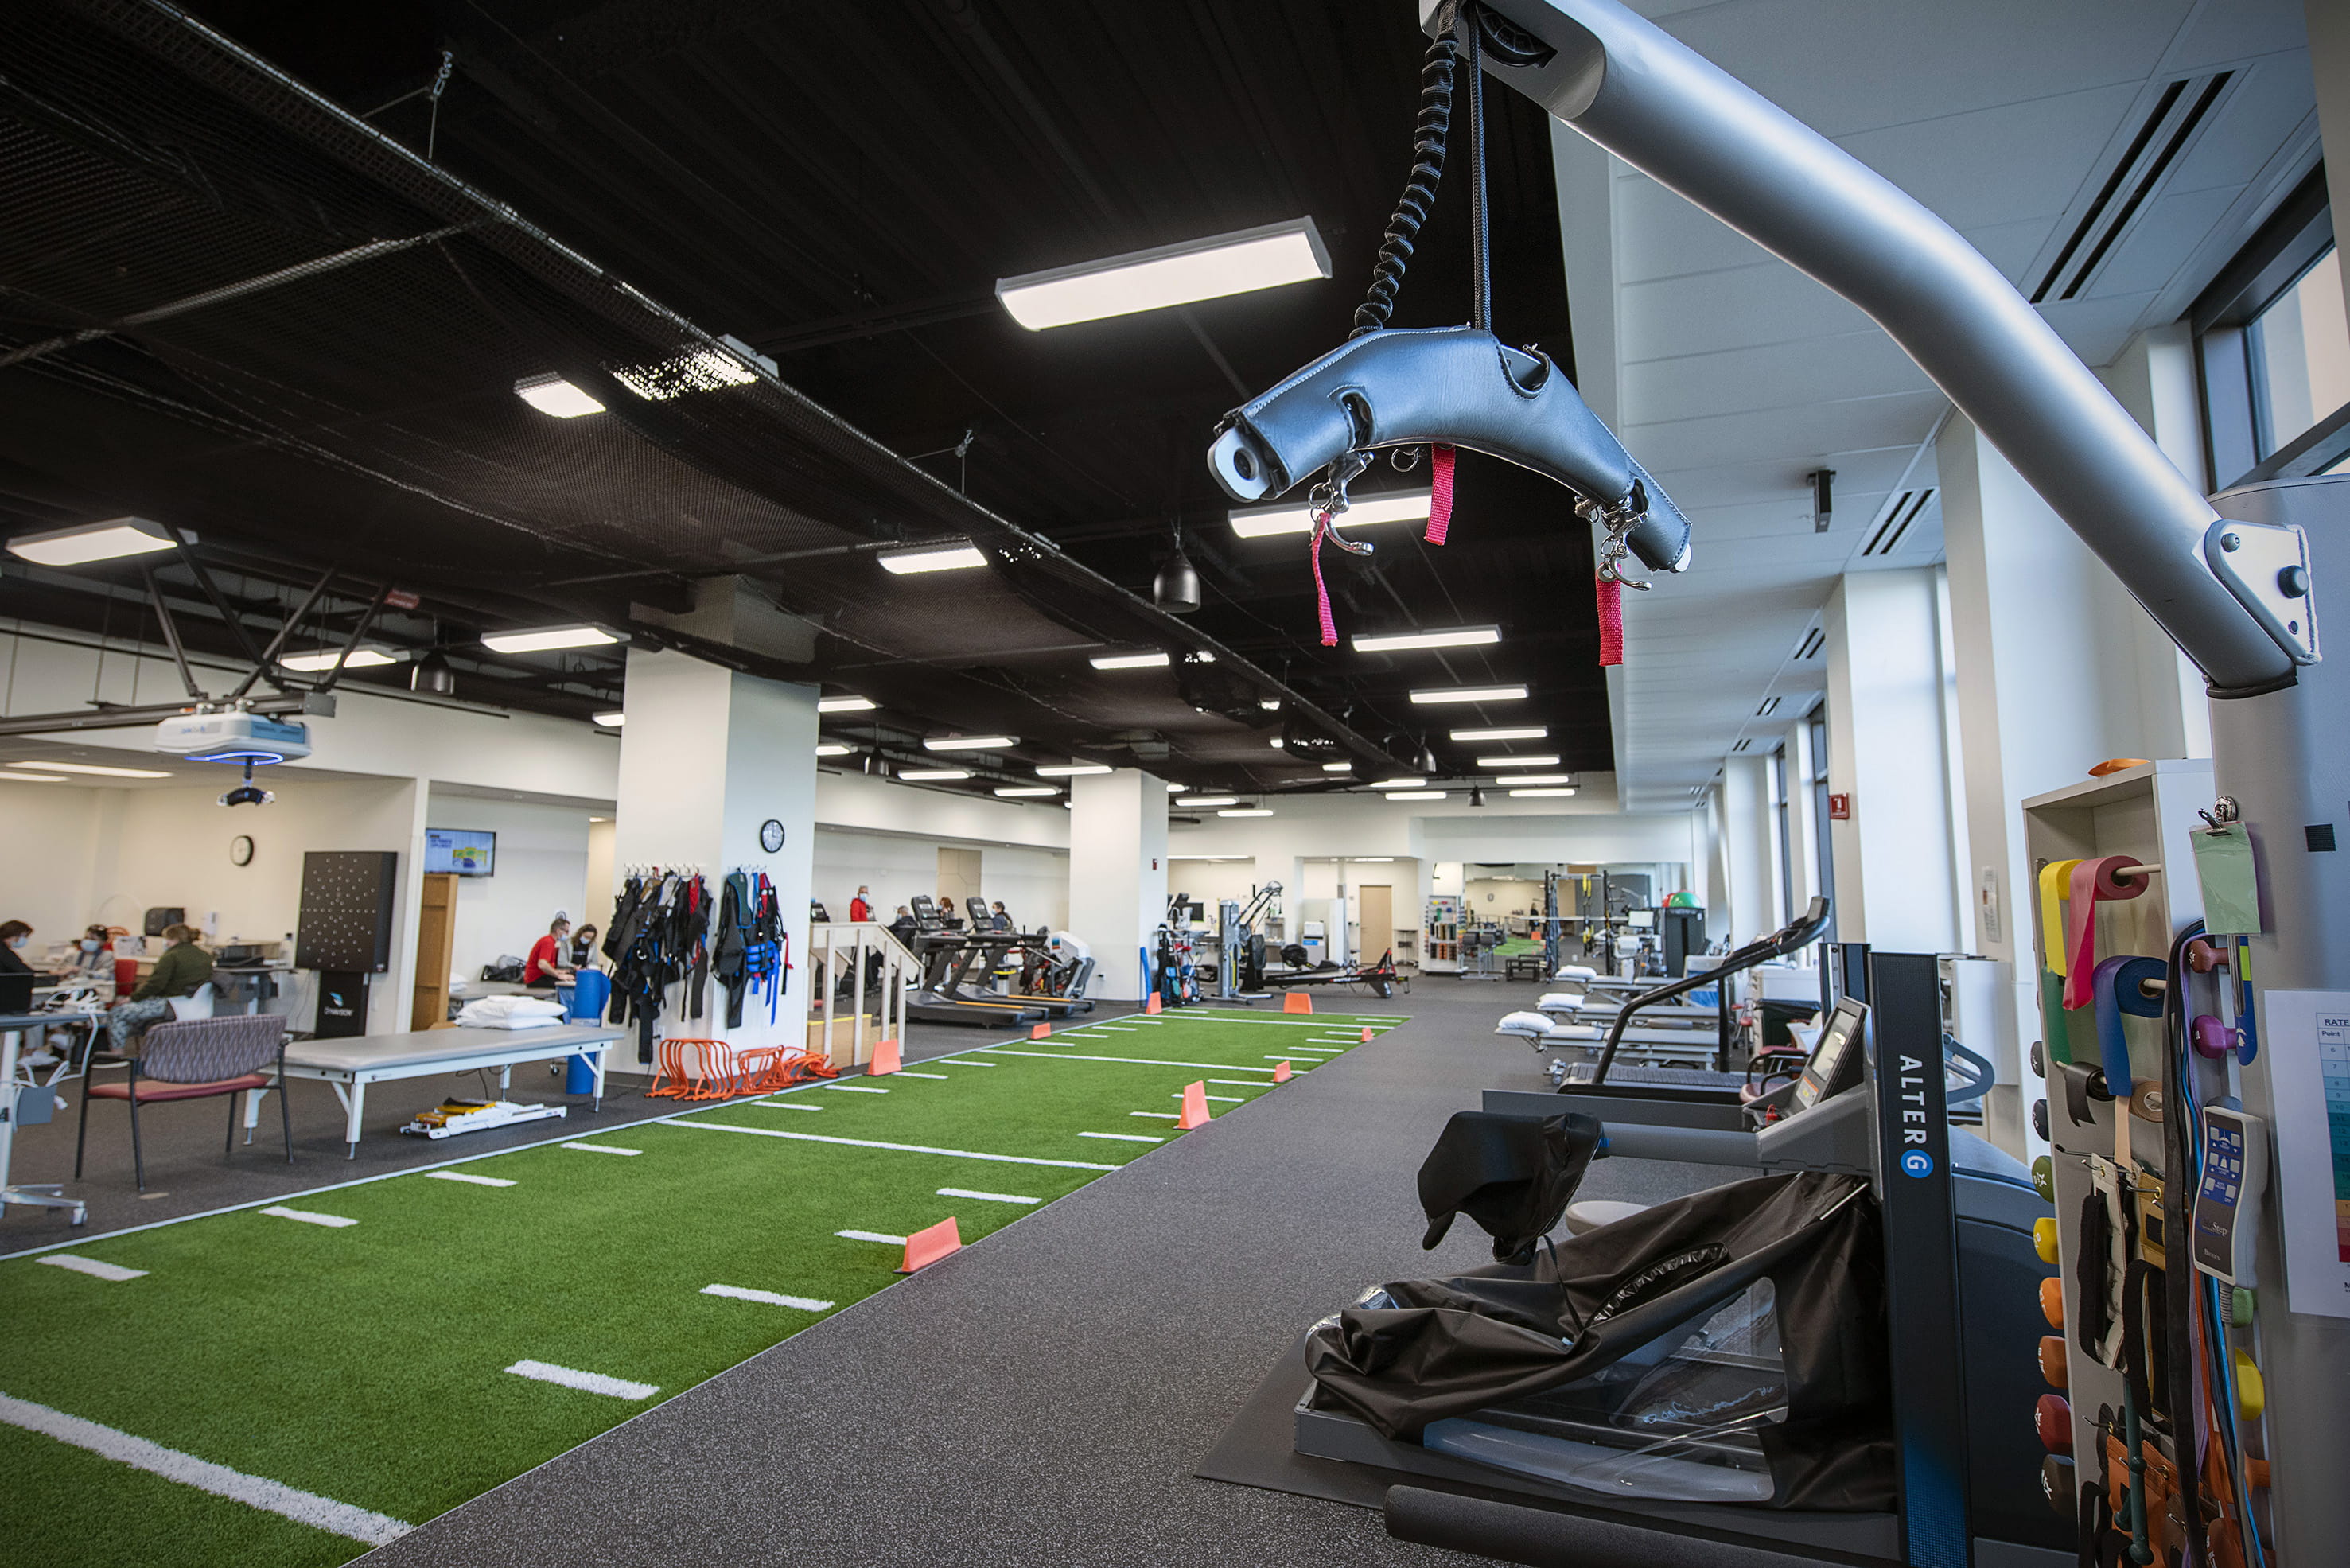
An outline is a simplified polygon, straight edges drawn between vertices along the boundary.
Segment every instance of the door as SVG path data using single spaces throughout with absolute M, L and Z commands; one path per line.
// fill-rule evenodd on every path
M 1385 885 L 1362 885 L 1358 888 L 1360 912 L 1357 958 L 1361 962 L 1375 962 L 1394 946 L 1396 935 L 1392 907 L 1392 887 Z
M 420 909 L 417 957 L 410 1029 L 421 1032 L 448 1019 L 458 876 L 447 873 L 428 873 L 423 876 Z

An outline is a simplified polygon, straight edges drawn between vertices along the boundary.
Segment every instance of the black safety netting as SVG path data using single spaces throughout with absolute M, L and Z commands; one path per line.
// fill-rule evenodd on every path
M 1210 761 L 1263 784 L 1294 774 L 1267 745 L 1260 694 L 1343 733 L 1265 673 L 904 462 L 484 193 L 450 177 L 215 34 L 145 0 L 16 0 L 0 23 L 0 487 L 20 519 L 67 519 L 90 504 L 150 514 L 289 561 L 383 575 L 493 620 L 588 614 L 658 638 L 629 607 L 660 585 L 735 573 L 821 628 L 813 656 L 757 666 L 806 679 L 850 679 L 893 707 L 1065 747 L 1114 733 L 1141 760 Z M 1076 653 L 1104 649 L 1206 649 L 1218 666 L 1213 681 L 1154 670 L 1107 688 Z M 875 559 L 883 545 L 957 538 L 979 545 L 995 569 L 896 578 Z M 516 396 L 517 381 L 555 375 L 604 405 L 604 417 L 555 419 Z

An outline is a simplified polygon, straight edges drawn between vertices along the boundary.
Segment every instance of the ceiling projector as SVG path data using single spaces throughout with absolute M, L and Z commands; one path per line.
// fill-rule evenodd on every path
M 165 719 L 157 727 L 153 744 L 158 751 L 182 755 L 192 760 L 246 765 L 271 764 L 307 757 L 311 751 L 307 725 L 299 722 L 286 722 L 238 710 L 185 714 Z

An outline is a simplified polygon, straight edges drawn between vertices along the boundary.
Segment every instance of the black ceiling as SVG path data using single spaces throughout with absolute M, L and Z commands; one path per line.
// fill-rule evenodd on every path
M 1221 412 L 1341 339 L 1407 164 L 1422 47 L 1409 7 L 1301 0 L 1114 5 L 1019 0 L 383 3 L 362 8 L 218 0 L 193 12 L 355 114 L 490 197 L 611 275 L 590 286 L 492 224 L 147 328 L 120 325 L 128 314 L 363 243 L 480 223 L 481 215 L 278 102 L 287 135 L 241 144 L 233 161 L 204 141 L 218 79 L 130 156 L 79 110 L 109 90 L 148 103 L 161 90 L 122 64 L 80 70 L 77 12 L 151 49 L 164 25 L 134 0 L 47 0 L 11 10 L 19 36 L 0 128 L 0 528 L 11 534 L 123 510 L 168 514 L 255 556 L 400 577 L 458 628 L 685 607 L 693 579 L 735 572 L 825 628 L 806 672 L 880 698 L 898 729 L 1003 727 L 1065 750 L 1127 746 L 1193 783 L 1272 787 L 1313 776 L 1270 748 L 1249 689 L 1209 693 L 1161 672 L 1097 675 L 1087 649 L 1211 645 L 1287 685 L 1355 738 L 1363 766 L 1433 739 L 1449 769 L 1468 760 L 1403 692 L 1451 679 L 1526 680 L 1536 700 L 1442 719 L 1546 724 L 1567 768 L 1609 766 L 1586 535 L 1565 493 L 1519 470 L 1464 454 L 1452 541 L 1440 551 L 1385 528 L 1375 564 L 1327 561 L 1342 632 L 1498 622 L 1502 649 L 1388 658 L 1318 649 L 1303 539 L 1236 540 L 1201 456 Z M 994 277 L 1308 213 L 1323 231 L 1336 278 L 1170 312 L 1029 334 L 993 303 Z M 1497 327 L 1571 360 L 1545 119 L 1515 94 L 1492 93 Z M 544 368 L 607 389 L 611 368 L 692 348 L 687 324 L 760 348 L 805 400 L 763 385 L 684 404 L 608 398 L 625 419 L 550 421 L 512 397 L 514 376 Z M 1432 325 L 1465 317 L 1467 247 L 1456 179 L 1416 259 L 1395 323 Z M 875 540 L 951 533 L 979 539 L 999 570 L 893 580 L 863 556 Z M 1186 630 L 1139 602 L 1179 525 L 1210 591 Z M 594 684 L 532 681 L 551 711 L 608 706 Z M 969 496 L 889 476 L 858 431 Z M 12 348 L 101 326 L 108 335 L 10 368 Z M 436 113 L 427 93 L 447 48 L 454 63 Z M 11 577 L 0 614 L 43 590 Z

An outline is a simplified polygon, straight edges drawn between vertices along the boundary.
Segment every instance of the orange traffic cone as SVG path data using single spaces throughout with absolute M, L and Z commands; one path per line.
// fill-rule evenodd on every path
M 899 1043 L 894 1039 L 885 1039 L 876 1044 L 873 1056 L 868 1067 L 868 1075 L 882 1075 L 899 1073 L 901 1069 L 901 1054 Z
M 1032 1040 L 1047 1038 L 1052 1032 L 1049 1023 L 1039 1023 L 1033 1026 L 1029 1036 Z
M 1154 990 L 1146 1000 L 1143 1011 L 1146 1014 L 1157 1015 L 1162 1012 L 1162 1004 L 1159 993 Z
M 1204 1091 L 1204 1081 L 1196 1081 L 1183 1089 L 1181 1110 L 1176 1124 L 1178 1130 L 1191 1130 L 1207 1125 L 1210 1119 Z
M 1283 1012 L 1287 1013 L 1310 1014 L 1314 1012 L 1310 995 L 1304 992 L 1291 992 L 1284 994 Z
M 956 1220 L 949 1218 L 910 1235 L 907 1240 L 903 1262 L 897 1272 L 910 1273 L 962 1249 Z
M 1277 1064 L 1273 1075 L 1273 1081 L 1277 1084 L 1289 1081 L 1293 1075 L 1290 1062 L 1283 1061 Z
M 1373 1037 L 1373 1031 L 1367 1027 L 1364 1027 L 1361 1032 L 1361 1043 L 1369 1044 Z

